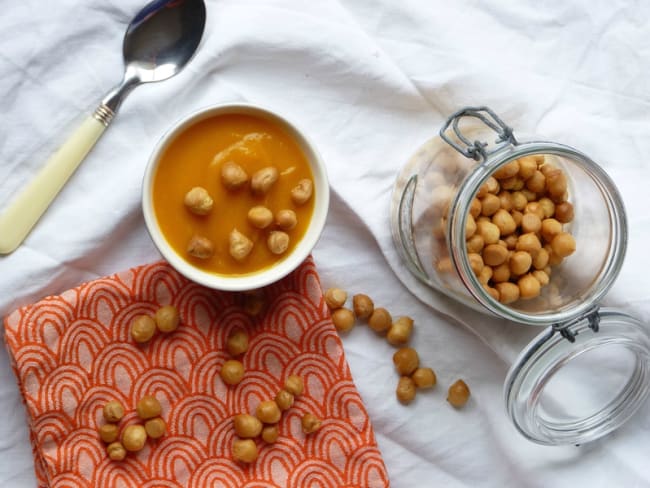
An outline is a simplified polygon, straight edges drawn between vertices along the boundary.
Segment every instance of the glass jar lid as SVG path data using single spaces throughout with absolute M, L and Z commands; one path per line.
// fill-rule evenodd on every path
M 504 389 L 507 412 L 517 428 L 524 436 L 537 443 L 550 445 L 567 444 L 580 444 L 594 440 L 615 430 L 631 417 L 647 398 L 650 391 L 650 337 L 639 321 L 624 313 L 609 309 L 595 309 L 572 322 L 550 327 L 534 339 L 520 354 L 510 369 L 505 382 Z

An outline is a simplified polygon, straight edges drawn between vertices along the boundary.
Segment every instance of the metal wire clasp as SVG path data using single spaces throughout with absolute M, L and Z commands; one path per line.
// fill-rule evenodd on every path
M 490 108 L 485 106 L 481 107 L 466 107 L 456 112 L 450 116 L 440 130 L 440 137 L 446 142 L 459 152 L 465 156 L 480 162 L 486 160 L 487 156 L 499 150 L 504 143 L 515 145 L 518 144 L 514 136 L 512 128 L 505 124 Z M 473 117 L 480 120 L 484 124 L 496 133 L 498 137 L 495 141 L 496 147 L 491 150 L 487 150 L 489 143 L 476 140 L 472 143 L 462 132 L 459 126 L 459 122 L 464 117 Z M 449 137 L 446 132 L 451 126 L 456 137 L 458 138 L 458 142 Z
M 557 332 L 571 343 L 575 342 L 577 333 L 571 330 L 571 326 L 578 322 L 586 319 L 589 323 L 589 328 L 593 330 L 594 334 L 598 332 L 600 323 L 599 307 L 596 307 L 583 315 L 572 321 L 553 324 L 552 329 L 553 333 Z

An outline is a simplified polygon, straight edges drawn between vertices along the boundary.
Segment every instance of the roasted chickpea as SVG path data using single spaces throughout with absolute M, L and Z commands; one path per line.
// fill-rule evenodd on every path
M 111 460 L 116 461 L 120 461 L 125 458 L 127 453 L 124 447 L 121 442 L 113 442 L 108 445 L 106 449 L 108 455 Z
M 99 434 L 102 441 L 106 443 L 111 443 L 117 440 L 119 436 L 119 427 L 115 424 L 110 423 L 102 425 L 99 429 Z
M 206 237 L 198 235 L 194 235 L 190 240 L 186 249 L 188 254 L 199 259 L 208 259 L 213 256 L 214 252 L 214 245 L 211 240 Z
M 534 256 L 541 248 L 541 244 L 536 234 L 532 233 L 527 233 L 519 236 L 516 246 L 516 251 L 525 251 Z
M 525 187 L 529 190 L 535 193 L 541 193 L 545 190 L 546 180 L 545 176 L 541 171 L 537 170 L 530 178 L 526 180 Z
M 507 236 L 504 239 L 505 244 L 506 242 L 506 247 L 510 250 L 511 250 L 515 249 L 518 238 L 518 234 L 514 233 Z
M 122 434 L 121 442 L 125 450 L 132 452 L 140 451 L 145 445 L 147 438 L 147 434 L 145 428 L 141 425 L 129 425 L 124 430 Z
M 258 452 L 256 443 L 251 439 L 237 439 L 233 441 L 232 450 L 232 455 L 234 460 L 244 463 L 251 463 L 255 461 L 258 456 Z
M 281 411 L 277 403 L 273 400 L 266 400 L 268 401 L 263 401 L 257 406 L 256 411 L 256 415 L 259 420 L 264 423 L 268 424 L 272 424 L 276 423 L 280 420 L 281 416 Z
M 540 220 L 544 219 L 544 211 L 542 207 L 538 202 L 534 201 L 532 201 L 527 204 L 524 211 L 524 214 L 529 213 L 531 213 L 537 216 Z
M 405 348 L 401 348 L 394 353 L 393 358 L 393 362 L 397 371 L 402 375 L 410 376 L 419 366 L 419 357 L 415 349 L 409 347 Z
M 482 221 L 477 223 L 477 231 L 483 238 L 485 245 L 494 244 L 498 242 L 500 236 L 500 232 L 498 227 L 494 223 Z
M 103 410 L 103 416 L 106 421 L 110 423 L 114 423 L 118 422 L 123 418 L 124 414 L 124 408 L 120 402 L 116 400 L 111 400 L 104 405 Z
M 375 308 L 368 320 L 368 326 L 376 332 L 383 332 L 389 329 L 392 324 L 392 318 L 389 312 L 384 308 Z
M 422 368 L 420 367 L 415 370 L 411 376 L 411 378 L 414 382 L 417 388 L 430 388 L 436 385 L 437 380 L 436 376 L 434 372 L 431 368 Z
M 471 237 L 475 234 L 476 230 L 476 223 L 474 219 L 471 214 L 468 214 L 467 216 L 465 228 L 465 235 L 466 239 Z
M 287 391 L 283 389 L 278 392 L 275 398 L 275 401 L 281 411 L 285 411 L 289 409 L 293 405 L 294 401 L 294 395 Z
M 201 216 L 209 214 L 213 207 L 213 200 L 206 189 L 202 187 L 195 187 L 186 193 L 184 200 L 184 204 L 190 212 Z
M 247 258 L 253 248 L 253 242 L 245 235 L 235 228 L 229 233 L 229 252 L 232 258 L 240 262 Z
M 132 321 L 130 329 L 131 337 L 138 343 L 144 343 L 149 341 L 154 336 L 156 329 L 156 325 L 154 319 L 147 315 L 139 315 Z
M 295 396 L 299 396 L 303 393 L 304 387 L 303 381 L 301 377 L 296 375 L 291 375 L 285 380 L 284 389 L 290 393 Z
M 229 385 L 235 385 L 241 382 L 243 378 L 245 370 L 243 365 L 240 361 L 234 360 L 226 360 L 221 368 L 220 375 L 224 382 Z
M 399 345 L 407 343 L 409 341 L 413 328 L 414 320 L 407 316 L 402 316 L 397 319 L 390 327 L 386 336 L 389 343 L 393 345 Z
M 535 233 L 539 232 L 541 228 L 542 222 L 536 213 L 525 213 L 522 218 L 521 229 L 523 233 L 527 233 L 531 232 Z
M 226 343 L 226 348 L 229 354 L 235 357 L 245 353 L 248 349 L 249 345 L 249 339 L 248 335 L 244 329 L 238 328 L 234 328 L 229 334 Z
M 449 388 L 448 393 L 447 400 L 452 406 L 456 408 L 460 408 L 464 406 L 469 399 L 470 395 L 470 391 L 468 386 L 464 381 L 459 379 L 453 384 Z
M 518 174 L 520 169 L 519 160 L 515 160 L 507 163 L 496 170 L 493 174 L 494 177 L 501 180 L 512 177 Z
M 180 321 L 179 314 L 177 308 L 172 305 L 167 305 L 159 308 L 156 312 L 154 318 L 157 328 L 162 332 L 166 333 L 171 332 L 177 329 Z
M 562 197 L 567 190 L 567 182 L 566 177 L 563 171 L 559 169 L 555 169 L 557 170 L 552 170 L 546 173 L 546 188 L 551 197 Z
M 549 218 L 553 216 L 555 212 L 555 203 L 550 199 L 546 197 L 538 199 L 538 203 L 543 210 L 544 218 Z
M 479 199 L 475 197 L 474 199 L 473 197 L 470 207 L 470 214 L 475 220 L 481 213 L 481 203 Z
M 290 239 L 288 234 L 282 231 L 271 231 L 267 239 L 267 247 L 272 253 L 276 255 L 280 255 L 286 252 L 288 248 Z
M 521 191 L 529 203 L 536 202 L 537 200 L 537 193 L 533 192 L 526 188 L 525 188 L 521 190 Z
M 292 210 L 288 209 L 284 209 L 277 212 L 276 217 L 276 223 L 281 229 L 286 230 L 290 230 L 294 228 L 297 224 L 297 218 L 296 213 Z
M 481 215 L 485 216 L 490 217 L 500 209 L 500 199 L 495 195 L 489 192 L 481 201 Z
M 562 232 L 562 225 L 559 221 L 554 218 L 547 218 L 542 221 L 541 229 L 540 231 L 543 239 L 547 242 L 551 242 L 555 236 Z
M 500 184 L 502 189 L 506 190 L 515 191 L 519 191 L 523 189 L 525 184 L 524 180 L 516 176 L 500 180 Z
M 526 180 L 531 177 L 538 168 L 538 164 L 536 156 L 526 156 L 519 159 L 519 171 L 518 175 L 524 180 Z
M 498 266 L 504 263 L 508 257 L 508 252 L 507 248 L 501 245 L 497 244 L 490 244 L 485 247 L 482 254 L 483 260 L 485 264 L 493 267 Z
M 486 291 L 493 299 L 498 301 L 500 297 L 499 293 L 497 289 L 489 286 L 489 285 L 484 284 L 483 287 Z
M 519 211 L 523 211 L 528 201 L 527 199 L 521 191 L 516 191 L 511 193 L 512 208 Z
M 265 426 L 262 430 L 261 436 L 264 442 L 271 444 L 276 442 L 279 436 L 279 428 L 277 423 L 273 425 L 269 425 Z
M 549 162 L 544 162 L 544 164 L 540 165 L 539 170 L 546 176 L 549 172 L 554 171 L 558 169 L 555 165 Z
M 573 205 L 569 202 L 565 201 L 565 202 L 558 203 L 555 207 L 555 211 L 554 216 L 559 222 L 564 223 L 568 223 L 572 221 L 574 217 L 574 212 Z
M 322 426 L 322 421 L 312 413 L 307 413 L 301 418 L 301 423 L 302 429 L 305 434 L 310 434 L 316 432 Z
M 536 270 L 531 273 L 534 278 L 539 282 L 541 286 L 545 286 L 549 284 L 550 280 L 550 278 L 548 274 L 542 270 Z
M 511 215 L 517 227 L 519 227 L 520 226 L 523 219 L 523 213 L 517 210 L 511 210 Z
M 412 402 L 415 397 L 416 393 L 416 385 L 413 379 L 407 376 L 403 376 L 399 379 L 396 391 L 396 395 L 399 401 L 403 404 L 408 404 Z
M 478 234 L 474 234 L 471 238 L 466 241 L 466 244 L 468 253 L 480 253 L 484 246 L 484 240 L 482 236 Z
M 144 420 L 160 416 L 162 411 L 162 407 L 158 400 L 154 397 L 150 395 L 146 395 L 140 399 L 136 405 L 136 411 L 139 417 Z
M 493 268 L 491 280 L 495 283 L 500 283 L 508 281 L 510 278 L 510 270 L 508 262 L 505 262 L 500 265 Z
M 353 309 L 356 317 L 360 319 L 365 319 L 369 318 L 372 314 L 374 310 L 374 304 L 372 300 L 366 295 L 362 294 L 358 294 L 353 296 Z
M 509 282 L 504 282 L 500 283 L 496 283 L 495 287 L 499 294 L 498 301 L 504 304 L 508 304 L 514 302 L 519 299 L 519 295 L 520 293 L 519 288 L 516 284 Z
M 247 414 L 238 414 L 233 417 L 233 421 L 234 429 L 237 435 L 242 438 L 253 438 L 259 436 L 263 427 L 262 422 L 257 417 Z
M 572 235 L 566 232 L 561 232 L 555 236 L 551 242 L 552 249 L 554 254 L 563 258 L 569 256 L 574 252 L 576 248 L 576 244 L 574 239 Z
M 233 191 L 238 189 L 247 183 L 249 178 L 248 175 L 240 165 L 234 162 L 230 161 L 225 163 L 224 163 L 221 169 L 221 180 L 223 185 L 229 190 Z
M 269 226 L 273 221 L 273 214 L 270 209 L 264 206 L 256 206 L 251 208 L 248 212 L 247 217 L 250 224 L 254 227 L 259 229 L 263 229 Z
M 482 270 L 484 266 L 483 258 L 479 254 L 475 253 L 469 253 L 468 256 L 469 261 L 473 271 L 478 276 Z
M 326 292 L 324 297 L 327 305 L 330 310 L 335 310 L 342 307 L 345 303 L 347 299 L 347 292 L 341 289 L 337 288 L 329 288 Z
M 350 309 L 344 308 L 340 308 L 333 310 L 331 315 L 332 321 L 336 329 L 340 332 L 348 332 L 354 327 L 355 323 L 355 317 L 353 313 Z
M 512 274 L 516 276 L 521 275 L 527 272 L 530 268 L 532 264 L 532 258 L 529 252 L 523 251 L 517 251 L 510 257 L 509 262 L 509 267 Z
M 541 288 L 540 282 L 531 274 L 527 274 L 521 277 L 518 281 L 518 285 L 520 292 L 520 299 L 531 299 L 539 296 Z
M 500 185 L 498 181 L 494 176 L 490 176 L 486 181 L 487 189 L 488 192 L 497 195 L 500 189 Z
M 311 197 L 313 192 L 313 182 L 309 179 L 302 179 L 291 191 L 291 198 L 293 202 L 297 205 L 302 205 L 308 201 Z
M 505 210 L 506 211 L 511 211 L 513 206 L 512 196 L 511 192 L 507 191 L 501 191 L 497 196 L 499 197 L 500 201 L 501 209 Z
M 486 283 L 487 285 L 491 278 L 492 279 L 494 273 L 493 272 L 493 268 L 489 266 L 483 266 L 482 270 L 481 271 L 477 277 L 478 277 L 479 282 L 485 285 Z
M 153 439 L 157 439 L 161 437 L 165 434 L 166 428 L 166 422 L 160 417 L 156 417 L 158 418 L 153 418 L 146 421 L 144 427 L 146 432 L 149 437 Z
M 279 176 L 278 170 L 274 167 L 266 167 L 254 173 L 251 179 L 251 189 L 253 194 L 258 196 L 265 195 L 275 183 Z
M 548 262 L 549 266 L 556 266 L 560 265 L 563 261 L 563 257 L 557 254 L 551 250 L 549 254 L 549 258 Z
M 546 248 L 542 248 L 535 256 L 532 261 L 533 267 L 538 270 L 544 269 L 548 265 L 549 259 L 549 254 Z
M 500 232 L 500 236 L 506 236 L 512 233 L 516 230 L 517 226 L 511 214 L 507 211 L 503 209 L 499 209 L 493 216 L 491 221 L 497 226 Z

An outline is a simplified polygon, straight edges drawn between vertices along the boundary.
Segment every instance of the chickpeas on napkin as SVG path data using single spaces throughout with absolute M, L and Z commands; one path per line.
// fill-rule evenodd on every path
M 366 410 L 353 383 L 339 339 L 329 317 L 313 261 L 309 258 L 294 273 L 263 290 L 268 305 L 262 313 L 252 318 L 243 311 L 238 294 L 210 290 L 188 281 L 164 262 L 147 265 L 94 281 L 14 312 L 5 319 L 5 340 L 28 413 L 37 477 L 42 487 L 253 487 L 304 487 L 313 485 L 339 487 L 385 487 L 389 482 Z M 131 411 L 143 395 L 154 395 L 161 403 L 168 434 L 118 463 L 110 460 L 98 433 L 104 404 L 115 398 Z M 259 443 L 259 458 L 249 466 L 232 460 L 231 447 L 235 437 L 232 416 L 241 413 L 253 413 L 260 402 L 273 398 L 282 387 L 285 378 L 295 373 L 304 379 L 305 391 L 282 417 L 276 444 Z M 151 314 L 167 303 L 178 307 L 182 324 L 172 334 L 158 334 L 145 345 L 136 344 L 129 334 L 130 321 L 139 314 Z M 242 382 L 228 387 L 218 375 L 222 365 L 229 357 L 224 344 L 233 328 L 245 329 L 251 340 L 242 360 L 247 371 Z M 307 436 L 301 429 L 301 417 L 310 411 L 322 420 L 322 428 Z

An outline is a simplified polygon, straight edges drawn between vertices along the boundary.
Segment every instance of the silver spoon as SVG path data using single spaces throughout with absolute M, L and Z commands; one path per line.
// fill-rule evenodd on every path
M 10 204 L 0 216 L 0 254 L 9 254 L 18 247 L 111 122 L 124 98 L 139 84 L 164 80 L 173 76 L 185 66 L 197 49 L 205 27 L 206 13 L 204 0 L 154 0 L 145 6 L 133 19 L 129 25 L 123 41 L 123 53 L 125 70 L 122 82 L 106 96 L 98 107 L 67 140 Z

